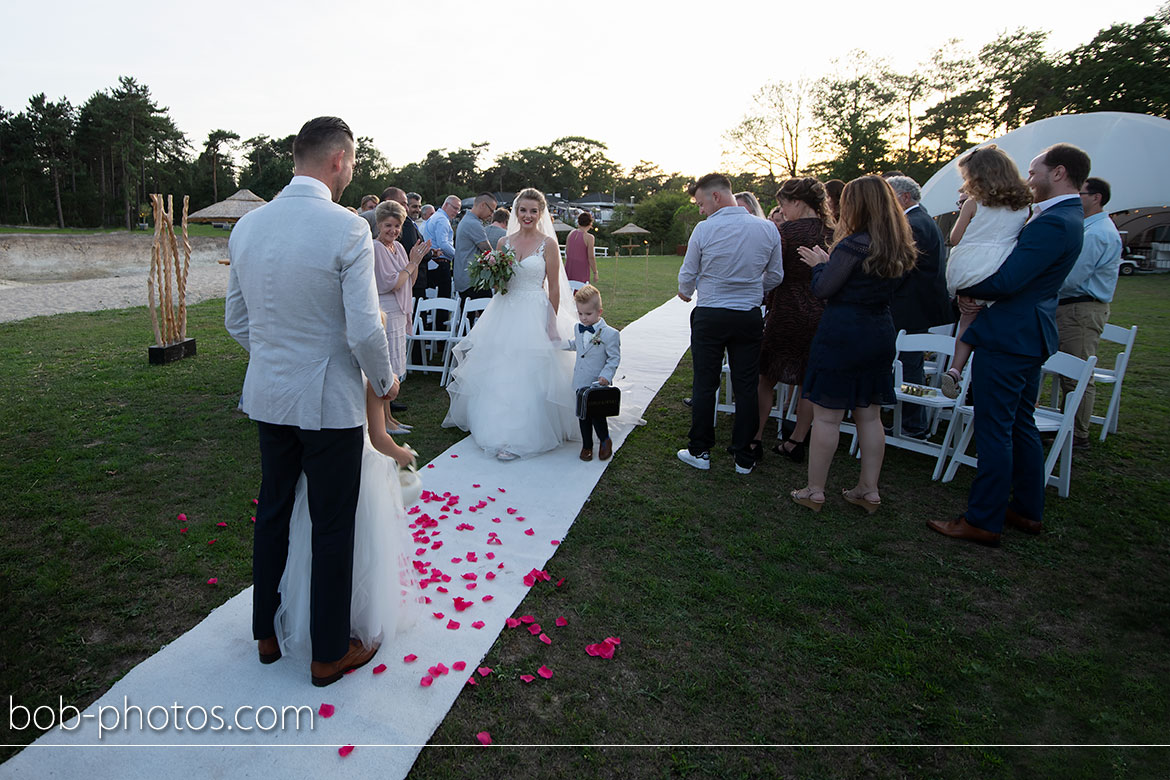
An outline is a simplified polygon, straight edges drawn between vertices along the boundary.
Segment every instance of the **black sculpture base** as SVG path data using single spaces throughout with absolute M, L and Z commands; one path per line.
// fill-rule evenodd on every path
M 194 338 L 187 338 L 179 342 L 164 346 L 153 345 L 148 348 L 149 363 L 153 365 L 167 364 L 184 358 L 196 355 L 196 342 Z

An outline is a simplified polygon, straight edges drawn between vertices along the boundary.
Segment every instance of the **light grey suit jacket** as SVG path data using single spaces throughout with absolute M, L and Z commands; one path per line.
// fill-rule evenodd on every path
M 372 243 L 367 222 L 331 200 L 324 190 L 308 184 L 289 184 L 274 201 L 242 217 L 229 238 L 230 276 L 225 306 L 225 327 L 250 355 L 240 406 L 253 420 L 311 430 L 358 427 L 365 418 L 363 370 L 377 393 L 383 396 L 393 383 L 385 332 L 381 324 L 374 276 Z
M 582 332 L 577 329 L 573 340 L 569 341 L 568 348 L 577 352 L 574 370 L 573 383 L 574 389 L 588 387 L 602 377 L 612 384 L 617 369 L 620 362 L 620 331 L 607 325 L 603 318 L 594 325 L 596 333 Z M 599 340 L 600 344 L 592 344 L 595 338 Z

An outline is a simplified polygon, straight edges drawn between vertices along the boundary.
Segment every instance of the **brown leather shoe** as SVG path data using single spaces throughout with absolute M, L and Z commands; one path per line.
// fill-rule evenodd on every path
M 1005 523 L 1010 526 L 1025 533 L 1032 535 L 1039 535 L 1043 530 L 1042 522 L 1029 519 L 1010 508 L 1005 509 Z
M 933 520 L 927 521 L 927 526 L 937 532 L 949 537 L 974 542 L 985 546 L 998 547 L 1000 543 L 1000 534 L 987 531 L 969 524 L 963 514 L 951 520 Z
M 259 659 L 262 664 L 269 664 L 273 663 L 281 658 L 282 654 L 276 637 L 274 636 L 269 638 L 258 640 L 257 644 L 258 648 Z
M 608 460 L 612 454 L 613 444 L 611 438 L 607 438 L 605 441 L 601 442 L 599 449 L 599 459 L 603 461 Z
M 593 453 L 591 448 L 582 448 L 579 457 L 581 461 L 592 461 L 593 457 Z
M 365 665 L 374 657 L 380 646 L 368 647 L 362 645 L 357 639 L 351 639 L 348 652 L 339 660 L 332 662 L 311 662 L 312 682 L 314 686 L 321 687 L 327 686 L 340 679 L 347 672 Z

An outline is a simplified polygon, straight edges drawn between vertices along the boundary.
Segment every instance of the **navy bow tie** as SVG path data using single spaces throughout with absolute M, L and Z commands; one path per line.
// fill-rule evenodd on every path
M 579 333 L 583 333 L 587 331 L 591 333 L 595 333 L 595 328 L 591 325 L 578 324 L 577 328 Z

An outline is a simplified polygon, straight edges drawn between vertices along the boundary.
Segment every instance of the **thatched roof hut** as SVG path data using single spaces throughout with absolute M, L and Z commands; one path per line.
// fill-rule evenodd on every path
M 202 209 L 188 216 L 188 221 L 207 223 L 218 222 L 233 223 L 239 220 L 242 216 L 267 202 L 247 189 L 241 189 L 225 200 Z

